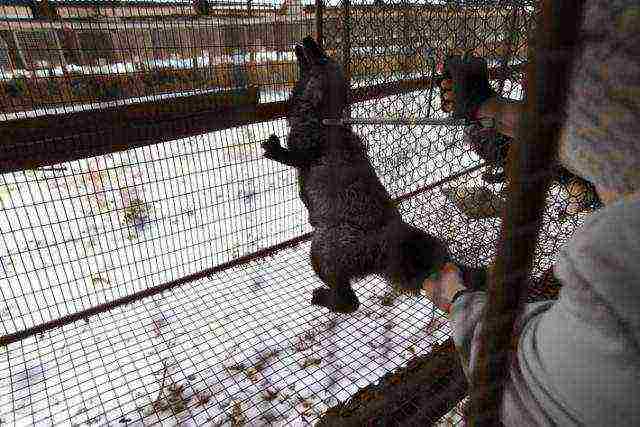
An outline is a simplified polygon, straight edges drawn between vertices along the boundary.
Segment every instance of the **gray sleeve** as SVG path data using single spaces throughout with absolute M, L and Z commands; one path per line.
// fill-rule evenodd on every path
M 624 200 L 614 204 L 593 217 L 582 229 L 576 232 L 570 244 L 560 252 L 560 256 L 555 268 L 556 276 L 564 283 L 562 297 L 568 309 L 585 322 L 585 326 L 624 333 L 637 350 L 640 337 L 638 333 L 640 326 L 640 290 L 638 286 L 640 279 L 640 200 Z
M 451 307 L 450 320 L 454 332 L 453 337 L 456 348 L 458 352 L 466 375 L 468 379 L 475 366 L 480 339 L 480 332 L 482 324 L 481 319 L 483 311 L 487 301 L 487 296 L 486 292 L 480 291 L 463 294 Z M 549 306 L 552 302 L 542 302 L 538 303 L 527 304 L 523 313 L 520 317 L 516 325 L 517 329 L 522 327 L 530 318 L 538 314 Z
M 640 198 L 619 202 L 593 215 L 560 252 L 555 267 L 556 274 L 563 284 L 558 300 L 527 305 L 516 325 L 518 340 L 517 358 L 512 362 L 509 381 L 505 389 L 504 420 L 519 425 L 640 425 L 640 407 L 636 401 L 640 391 L 640 352 L 639 348 L 640 306 Z M 450 317 L 454 330 L 454 339 L 467 376 L 474 367 L 478 348 L 481 315 L 487 298 L 483 291 L 465 294 L 453 304 Z
M 573 419 L 587 425 L 638 425 L 640 421 L 640 407 L 637 403 L 637 397 L 640 393 L 640 348 L 638 344 L 640 323 L 640 219 L 640 198 L 619 201 L 593 215 L 574 235 L 571 241 L 560 252 L 554 269 L 563 286 L 558 301 L 528 325 L 521 339 L 523 345 L 519 351 L 519 368 L 532 396 L 543 403 L 544 410 L 555 414 L 554 419 Z
M 462 363 L 463 370 L 469 379 L 473 369 L 477 347 L 480 321 L 487 297 L 486 292 L 478 291 L 463 294 L 452 304 L 449 317 L 454 332 L 453 337 L 455 345 Z

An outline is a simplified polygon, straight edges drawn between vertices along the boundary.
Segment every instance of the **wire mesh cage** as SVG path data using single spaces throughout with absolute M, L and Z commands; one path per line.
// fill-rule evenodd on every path
M 534 7 L 528 2 L 483 2 L 482 6 L 460 2 L 400 1 L 283 1 L 109 2 L 9 2 L 0 8 L 1 121 L 0 168 L 0 336 L 0 425 L 308 425 L 320 420 L 328 409 L 351 400 L 357 391 L 445 345 L 451 333 L 445 315 L 424 298 L 395 294 L 378 277 L 366 277 L 353 286 L 363 305 L 354 315 L 331 314 L 309 305 L 311 290 L 319 284 L 308 261 L 310 228 L 305 207 L 299 200 L 294 170 L 264 159 L 259 145 L 273 133 L 286 140 L 285 101 L 297 76 L 292 47 L 309 33 L 322 41 L 327 52 L 342 63 L 351 81 L 351 117 L 365 119 L 403 119 L 403 124 L 354 124 L 354 130 L 364 138 L 373 164 L 383 184 L 398 201 L 404 219 L 444 239 L 459 261 L 478 266 L 490 264 L 498 236 L 502 184 L 487 185 L 481 178 L 485 162 L 464 143 L 463 126 L 410 124 L 420 118 L 445 119 L 433 81 L 446 54 L 467 50 L 488 60 L 494 88 L 502 95 L 521 100 L 528 31 L 534 22 Z M 573 200 L 565 185 L 551 188 L 533 274 L 540 275 L 552 264 L 555 253 L 586 214 L 560 218 L 557 213 Z M 411 409 L 414 422 L 434 421 L 453 408 L 438 424 L 458 423 L 463 390 L 438 411 Z M 463 196 L 481 187 L 488 196 L 481 200 Z M 473 207 L 494 213 L 474 216 Z

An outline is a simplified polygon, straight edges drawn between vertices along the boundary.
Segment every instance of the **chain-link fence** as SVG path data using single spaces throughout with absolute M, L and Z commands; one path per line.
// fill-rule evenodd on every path
M 319 285 L 308 260 L 310 227 L 298 194 L 295 171 L 263 158 L 260 143 L 274 133 L 286 140 L 285 101 L 297 75 L 292 46 L 308 33 L 320 37 L 328 53 L 342 62 L 351 79 L 351 117 L 366 119 L 445 119 L 434 78 L 446 54 L 465 50 L 487 58 L 495 88 L 504 96 L 521 99 L 528 30 L 534 19 L 529 2 L 492 2 L 479 6 L 459 2 L 397 1 L 288 1 L 106 2 L 21 2 L 0 6 L 0 136 L 0 336 L 0 425 L 304 425 L 319 420 L 328 409 L 352 400 L 357 391 L 377 382 L 397 369 L 425 360 L 451 341 L 446 317 L 425 298 L 393 294 L 379 278 L 367 277 L 353 285 L 362 305 L 354 315 L 334 315 L 310 306 L 311 290 Z M 446 240 L 457 259 L 476 266 L 489 264 L 498 238 L 503 185 L 483 182 L 484 161 L 464 142 L 462 126 L 404 124 L 356 124 L 353 129 L 363 137 L 381 181 L 396 199 L 406 220 Z M 559 247 L 585 215 L 559 216 L 571 199 L 566 186 L 553 185 L 533 273 L 539 275 L 550 266 Z M 430 377 L 429 389 L 443 392 L 431 397 L 432 410 L 402 394 L 386 410 L 417 422 L 439 418 L 465 395 L 442 377 Z M 453 411 L 439 422 L 458 423 Z

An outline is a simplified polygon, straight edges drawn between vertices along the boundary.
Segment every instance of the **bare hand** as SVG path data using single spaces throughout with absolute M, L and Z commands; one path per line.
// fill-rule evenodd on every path
M 435 278 L 427 278 L 423 283 L 423 290 L 428 298 L 441 309 L 448 312 L 450 307 L 451 300 L 458 291 L 466 289 L 462 283 L 462 277 L 460 269 L 452 263 L 446 263 L 439 272 L 439 277 Z

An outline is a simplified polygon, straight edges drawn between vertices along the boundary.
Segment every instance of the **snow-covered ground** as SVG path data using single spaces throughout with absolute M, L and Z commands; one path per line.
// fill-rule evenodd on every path
M 367 278 L 353 286 L 364 304 L 354 316 L 332 315 L 309 306 L 310 290 L 320 285 L 308 264 L 308 242 L 268 258 L 237 267 L 126 306 L 0 349 L 0 425 L 308 425 L 326 409 L 418 354 L 428 353 L 434 343 L 445 340 L 449 331 L 444 319 L 425 298 L 383 298 L 387 291 L 379 278 Z M 259 142 L 273 133 L 285 137 L 286 124 L 279 120 L 62 164 L 51 168 L 0 175 L 0 334 L 4 335 L 208 268 L 310 231 L 305 210 L 298 198 L 294 171 L 262 158 Z M 475 165 L 479 160 L 463 148 L 458 128 L 356 126 L 356 130 L 366 138 L 375 165 L 384 183 L 396 197 Z M 499 220 L 470 221 L 461 216 L 439 191 L 428 192 L 402 204 L 407 219 L 445 238 L 462 258 L 485 260 L 497 235 Z M 364 103 L 354 108 L 353 116 L 423 115 L 427 91 Z M 574 225 L 566 223 L 553 232 L 567 237 Z M 477 172 L 457 182 L 478 185 Z
M 75 112 L 103 109 L 146 102 L 170 99 L 228 91 L 231 88 L 212 88 L 160 94 L 131 98 L 118 99 L 113 101 L 63 105 L 57 105 L 29 110 L 13 112 L 0 112 L 0 121 L 5 121 Z M 374 76 L 354 76 L 351 87 L 357 88 L 400 81 L 408 79 L 417 79 L 431 77 L 430 69 L 425 71 L 397 73 Z M 274 89 L 267 87 L 260 87 L 259 102 L 264 103 L 277 102 L 286 100 L 291 90 Z M 521 97 L 519 90 L 512 90 L 513 96 Z M 515 60 L 510 61 L 510 65 L 518 65 L 519 61 Z M 424 116 L 428 112 L 416 110 L 415 113 L 419 113 Z M 499 67 L 497 63 L 489 62 L 490 66 Z M 431 102 L 436 102 L 433 96 Z

